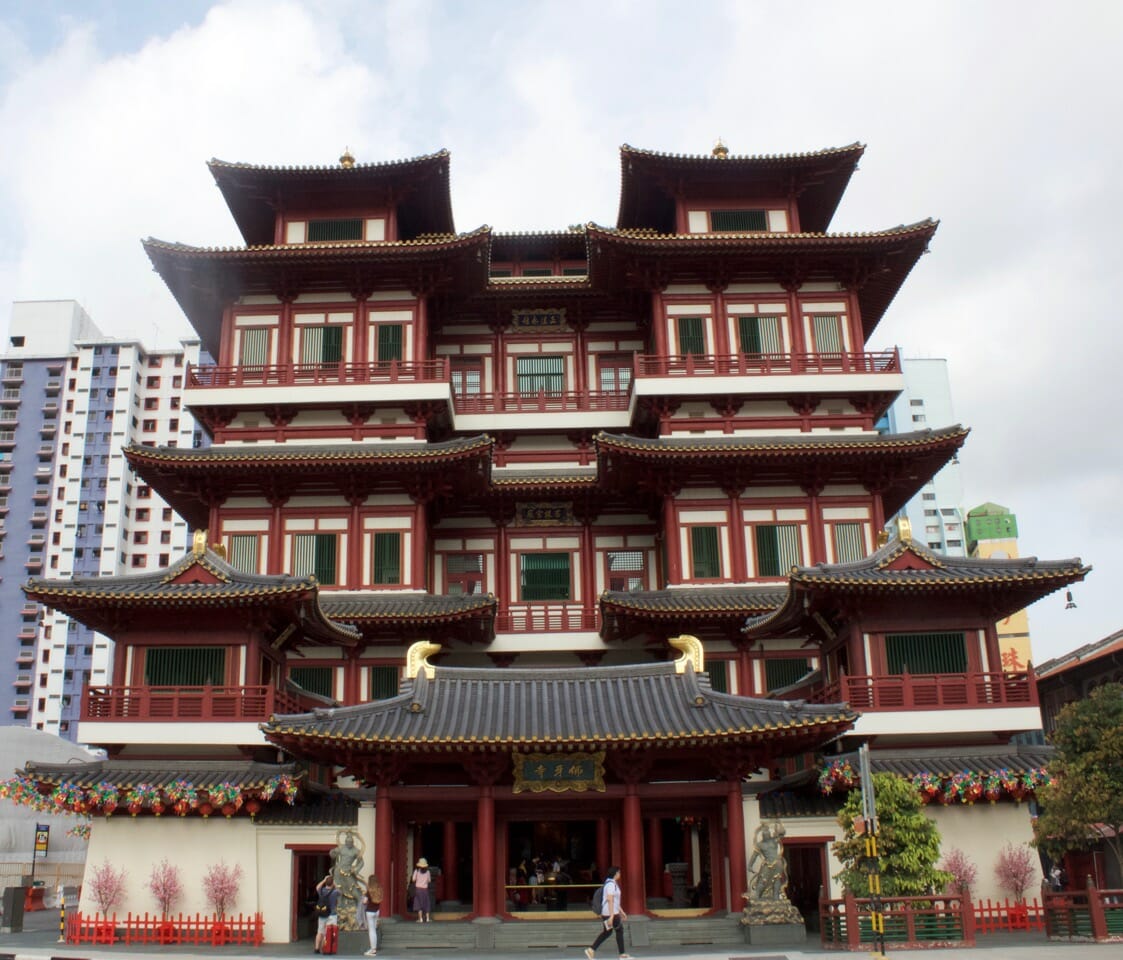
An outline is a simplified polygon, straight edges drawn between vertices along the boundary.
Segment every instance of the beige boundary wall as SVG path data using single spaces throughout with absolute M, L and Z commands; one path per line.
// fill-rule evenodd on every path
M 115 913 L 157 913 L 159 909 L 147 885 L 152 868 L 164 858 L 179 868 L 184 894 L 172 912 L 194 915 L 214 913 L 203 894 L 202 881 L 208 867 L 221 861 L 243 867 L 242 892 L 231 912 L 237 914 L 263 913 L 265 942 L 289 942 L 293 891 L 294 855 L 288 844 L 335 846 L 339 832 L 351 828 L 364 844 L 364 877 L 373 871 L 374 809 L 363 805 L 355 828 L 334 825 L 257 825 L 244 815 L 228 819 L 218 815 L 205 820 L 198 815 L 131 818 L 128 814 L 93 820 L 80 910 L 91 915 L 98 909 L 92 898 L 90 882 L 93 871 L 104 862 L 126 870 L 126 896 Z

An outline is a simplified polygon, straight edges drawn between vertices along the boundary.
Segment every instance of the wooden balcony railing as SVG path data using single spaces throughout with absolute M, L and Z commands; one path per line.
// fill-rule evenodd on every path
M 532 605 L 515 607 L 496 616 L 496 629 L 501 632 L 522 631 L 555 632 L 578 630 L 593 630 L 597 628 L 597 617 L 595 611 L 587 610 L 581 604 L 560 602 L 554 603 L 536 603 Z
M 637 378 L 680 376 L 757 376 L 811 374 L 899 374 L 901 370 L 899 352 L 895 350 L 878 352 L 732 354 L 728 355 L 694 354 L 668 356 L 650 355 L 637 355 L 635 374 Z
M 878 676 L 846 676 L 821 688 L 807 698 L 818 703 L 846 702 L 854 709 L 865 711 L 881 711 L 1038 706 L 1036 683 L 1031 675 L 1023 673 L 912 674 Z
M 569 391 L 540 391 L 535 393 L 518 393 L 454 394 L 454 406 L 457 414 L 474 414 L 504 412 L 513 413 L 622 411 L 628 409 L 631 395 L 630 391 L 596 391 L 585 393 Z
M 121 686 L 87 687 L 83 695 L 81 717 L 82 722 L 95 721 L 165 722 L 193 721 L 230 722 L 260 722 L 268 719 L 274 713 L 296 713 L 311 709 L 312 703 L 305 704 L 298 696 L 265 685 L 252 686 L 151 686 Z
M 206 366 L 189 366 L 187 372 L 187 388 L 270 387 L 304 385 L 353 385 L 413 382 L 449 382 L 449 364 L 446 358 L 423 361 L 375 361 L 359 363 L 296 363 L 270 365 Z

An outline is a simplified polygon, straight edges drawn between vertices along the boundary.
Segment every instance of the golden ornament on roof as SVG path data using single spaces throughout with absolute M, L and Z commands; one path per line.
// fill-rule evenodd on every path
M 712 154 L 715 158 L 722 159 L 727 159 L 729 155 L 729 151 L 727 147 L 724 143 L 721 138 L 718 138 L 712 150 Z
M 344 153 L 339 157 L 339 162 L 342 167 L 349 169 L 355 167 L 355 157 L 350 153 L 349 148 L 345 148 Z

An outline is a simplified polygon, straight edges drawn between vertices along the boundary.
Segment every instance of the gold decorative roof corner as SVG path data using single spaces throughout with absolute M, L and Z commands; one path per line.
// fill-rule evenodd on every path
M 876 544 L 878 548 L 888 545 L 889 539 L 890 539 L 888 531 L 882 530 L 877 533 Z
M 205 554 L 207 547 L 207 530 L 196 530 L 193 535 L 192 553 L 197 556 L 201 556 Z
M 913 540 L 911 522 L 906 516 L 900 516 L 897 521 L 899 539 L 902 541 Z
M 675 662 L 675 669 L 677 674 L 685 673 L 688 662 L 692 667 L 695 673 L 701 673 L 704 669 L 704 652 L 702 643 L 697 637 L 690 635 L 683 635 L 669 639 L 668 643 L 676 649 L 682 651 L 682 655 Z
M 436 654 L 442 649 L 442 645 L 423 640 L 413 644 L 408 648 L 406 656 L 406 670 L 405 675 L 406 679 L 416 679 L 423 670 L 425 677 L 430 680 L 435 678 L 435 667 L 428 662 L 428 658 Z

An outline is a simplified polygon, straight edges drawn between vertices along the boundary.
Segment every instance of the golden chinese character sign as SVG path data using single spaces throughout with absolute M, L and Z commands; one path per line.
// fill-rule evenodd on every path
M 604 751 L 561 754 L 514 754 L 514 793 L 529 791 L 534 792 L 605 791 L 604 774 Z

